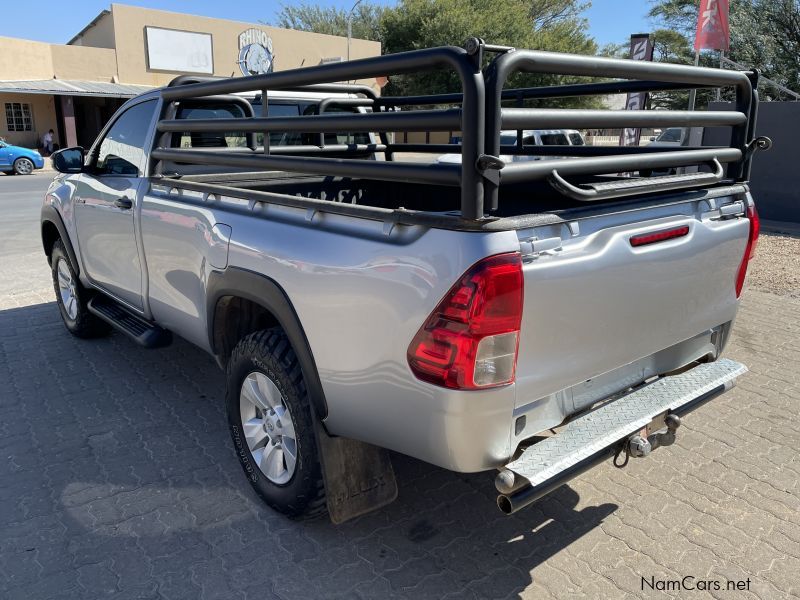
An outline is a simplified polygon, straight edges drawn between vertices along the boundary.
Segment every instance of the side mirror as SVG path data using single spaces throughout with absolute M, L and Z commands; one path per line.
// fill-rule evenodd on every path
M 54 152 L 51 156 L 53 167 L 58 171 L 62 173 L 80 173 L 84 170 L 85 153 L 83 147 L 71 147 Z

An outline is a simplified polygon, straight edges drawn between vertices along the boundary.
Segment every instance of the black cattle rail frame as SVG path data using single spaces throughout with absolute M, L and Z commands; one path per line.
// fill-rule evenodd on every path
M 489 45 L 473 37 L 463 47 L 440 47 L 246 77 L 224 79 L 179 77 L 161 91 L 163 110 L 156 129 L 163 134 L 151 156 L 157 161 L 242 168 L 461 187 L 461 221 L 481 221 L 497 209 L 500 185 L 546 179 L 556 190 L 573 199 L 588 201 L 707 186 L 724 181 L 747 182 L 753 150 L 769 146 L 767 138 L 755 138 L 758 74 L 681 65 L 543 52 Z M 662 147 L 522 146 L 521 129 L 672 127 L 731 126 L 729 147 Z M 524 108 L 523 100 L 627 93 L 683 90 L 695 88 L 733 88 L 736 96 L 734 111 L 589 110 Z M 461 80 L 461 93 L 402 97 L 378 97 L 369 87 L 335 83 L 442 69 L 453 69 Z M 262 116 L 257 118 L 247 109 L 243 118 L 176 119 L 177 102 L 246 92 L 261 93 Z M 281 90 L 349 93 L 351 97 L 324 99 L 312 116 L 269 117 L 268 93 Z M 250 153 L 171 148 L 169 142 L 173 132 L 234 132 L 246 133 Z M 507 79 L 517 72 L 607 78 L 611 81 L 504 90 Z M 579 185 L 571 184 L 566 177 L 610 174 L 641 170 L 665 170 L 694 165 L 710 166 L 710 171 L 642 178 L 609 178 L 607 182 Z M 387 132 L 462 131 L 460 144 L 422 144 L 390 143 Z M 392 157 L 397 152 L 461 153 L 461 164 L 398 162 Z M 269 135 L 269 131 L 319 134 L 319 145 L 270 147 Z M 380 144 L 325 144 L 324 132 L 379 132 Z M 498 157 L 502 154 L 532 155 L 541 154 L 564 157 L 556 161 L 524 161 L 505 164 Z M 517 145 L 500 146 L 500 132 L 504 129 L 518 129 Z M 368 107 L 368 112 L 333 113 L 325 111 L 331 106 Z M 365 152 L 383 153 L 386 160 L 362 160 Z M 255 148 L 255 133 L 264 133 L 263 151 Z M 485 52 L 497 55 L 482 69 Z M 311 199 L 297 199 L 291 204 L 316 203 Z M 442 108 L 421 110 L 419 106 L 438 106 Z M 214 189 L 196 182 L 194 188 Z M 286 204 L 289 197 L 273 194 Z M 503 106 L 514 100 L 515 107 Z

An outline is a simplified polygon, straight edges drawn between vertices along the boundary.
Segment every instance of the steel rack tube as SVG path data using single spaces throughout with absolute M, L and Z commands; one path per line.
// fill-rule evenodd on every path
M 462 180 L 460 165 L 401 163 L 333 158 L 297 157 L 229 152 L 218 152 L 199 150 L 187 150 L 158 148 L 152 151 L 153 159 L 207 165 L 215 165 L 266 170 L 284 171 L 392 181 L 454 186 L 458 186 Z
M 228 131 L 257 132 L 283 131 L 292 132 L 340 132 L 349 130 L 376 131 L 414 131 L 418 130 L 445 131 L 457 129 L 462 126 L 461 109 L 449 109 L 447 110 L 417 111 L 402 113 L 339 113 L 290 117 L 193 119 L 160 120 L 156 128 L 162 132 L 224 132 Z
M 401 74 L 433 69 L 432 67 L 447 65 L 455 69 L 462 78 L 462 84 L 467 75 L 481 75 L 473 66 L 464 49 L 450 46 L 405 52 L 338 63 L 293 69 L 246 77 L 239 77 L 185 84 L 166 88 L 161 91 L 162 98 L 167 101 L 211 95 L 237 93 L 266 89 L 271 90 L 285 90 L 290 88 L 301 87 L 316 90 L 322 90 L 321 85 L 328 84 L 352 78 L 366 78 L 394 74 Z
M 670 152 L 681 152 L 693 150 L 722 149 L 729 148 L 726 146 L 680 146 L 671 148 L 644 146 L 593 146 L 589 145 L 577 146 L 525 146 L 521 148 L 517 146 L 501 145 L 500 150 L 500 155 L 535 156 L 597 156 L 620 155 L 637 155 Z
M 307 159 L 270 157 L 238 157 L 226 159 L 238 161 L 256 159 L 262 162 L 246 163 L 257 168 L 271 168 L 302 172 L 326 173 L 356 177 L 373 177 L 400 182 L 411 173 L 418 182 L 429 183 L 446 180 L 448 185 L 459 185 L 452 178 L 460 173 L 462 218 L 472 220 L 483 219 L 483 179 L 476 166 L 478 157 L 484 152 L 485 126 L 485 102 L 484 79 L 479 63 L 461 47 L 440 47 L 283 71 L 260 75 L 173 86 L 161 90 L 162 99 L 167 102 L 193 97 L 261 90 L 276 90 L 302 86 L 315 86 L 347 80 L 409 73 L 445 67 L 455 70 L 461 81 L 463 97 L 460 128 L 464 133 L 461 148 L 463 168 L 451 169 L 439 164 L 423 165 L 382 163 L 378 172 L 374 167 L 378 162 L 358 160 L 332 159 Z M 152 156 L 169 156 L 168 160 L 185 161 L 196 156 L 185 151 L 158 149 Z M 210 162 L 214 159 L 225 160 L 224 154 L 201 154 L 205 164 L 232 164 L 228 162 Z M 308 171 L 312 160 L 319 161 Z M 388 112 L 383 116 L 398 116 Z
M 752 85 L 746 73 L 681 65 L 525 50 L 514 50 L 498 56 L 487 68 L 485 80 L 487 97 L 486 116 L 486 153 L 492 155 L 499 155 L 502 114 L 503 88 L 510 75 L 516 72 L 537 73 L 644 80 L 702 87 L 715 87 L 734 86 L 737 92 L 736 111 L 750 118 L 752 103 Z M 747 121 L 734 126 L 731 145 L 739 151 L 739 162 L 729 170 L 729 175 L 740 181 L 744 172 L 743 162 L 747 143 Z M 487 179 L 485 183 L 485 200 L 490 211 L 497 208 L 499 185 Z M 612 166 L 608 171 L 625 171 L 622 166 Z
M 368 86 L 361 84 L 351 84 L 331 83 L 329 84 L 323 84 L 303 86 L 294 86 L 283 88 L 271 88 L 283 91 L 311 91 L 340 93 L 361 94 L 371 99 L 375 99 L 377 96 L 373 90 Z M 167 87 L 172 87 L 197 83 L 201 83 L 223 81 L 228 78 L 215 76 L 180 75 L 171 80 Z M 259 100 L 258 95 L 255 100 Z
M 504 89 L 501 94 L 501 99 L 505 101 L 524 99 L 551 98 L 632 93 L 638 92 L 669 91 L 715 87 L 704 84 L 690 84 L 648 80 L 644 81 L 630 80 L 619 80 L 557 86 L 547 86 L 541 87 Z M 461 104 L 463 95 L 457 93 L 447 94 L 408 96 L 401 97 L 389 96 L 380 97 L 376 99 L 376 105 L 387 106 L 454 104 Z
M 600 128 L 692 126 L 726 126 L 746 124 L 748 115 L 734 111 L 700 111 L 634 110 L 629 111 L 611 110 L 540 109 L 525 108 L 501 108 L 501 128 L 506 129 L 548 129 L 567 128 L 571 129 L 590 128 Z
M 501 183 L 515 183 L 546 178 L 555 170 L 561 175 L 594 175 L 620 171 L 632 171 L 642 169 L 654 169 L 677 166 L 686 166 L 710 162 L 716 159 L 722 163 L 729 163 L 741 160 L 742 152 L 735 148 L 726 148 L 720 149 L 712 148 L 711 149 L 680 151 L 681 152 L 668 151 L 657 153 L 634 155 L 614 155 L 589 158 L 573 158 L 554 161 L 535 161 L 514 163 L 504 166 L 501 172 Z

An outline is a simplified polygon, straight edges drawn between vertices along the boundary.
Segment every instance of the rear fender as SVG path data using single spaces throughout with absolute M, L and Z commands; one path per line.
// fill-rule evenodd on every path
M 235 267 L 229 267 L 223 271 L 212 271 L 209 277 L 207 289 L 207 315 L 209 346 L 220 364 L 223 364 L 222 351 L 215 337 L 216 326 L 215 321 L 216 308 L 219 300 L 227 296 L 238 296 L 261 306 L 270 312 L 287 335 L 300 364 L 311 403 L 318 419 L 323 420 L 327 415 L 327 406 L 322 386 L 311 349 L 300 321 L 289 299 L 283 290 L 274 280 L 255 272 Z

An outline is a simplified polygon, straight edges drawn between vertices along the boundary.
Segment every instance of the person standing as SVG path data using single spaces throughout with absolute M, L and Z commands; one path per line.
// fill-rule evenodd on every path
M 47 133 L 45 133 L 42 140 L 44 148 L 49 156 L 53 151 L 53 142 L 54 132 L 51 128 Z

